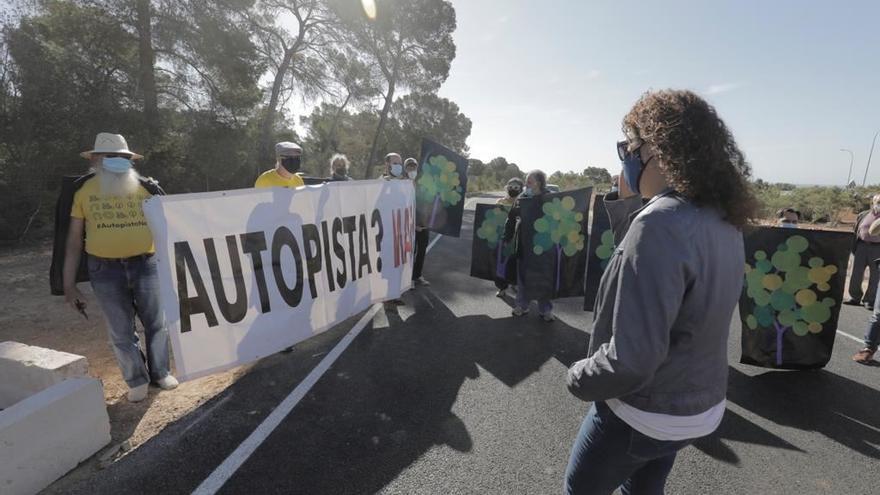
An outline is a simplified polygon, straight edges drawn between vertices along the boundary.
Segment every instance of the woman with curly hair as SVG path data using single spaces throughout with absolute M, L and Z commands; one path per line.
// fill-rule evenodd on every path
M 588 357 L 573 364 L 566 375 L 570 392 L 593 404 L 575 440 L 566 474 L 565 492 L 572 494 L 609 494 L 619 487 L 624 494 L 661 494 L 678 450 L 717 429 L 725 409 L 728 366 L 727 343 L 731 318 L 741 292 L 745 259 L 741 229 L 753 216 L 756 202 L 747 183 L 751 171 L 728 128 L 709 104 L 691 91 L 667 90 L 645 93 L 622 121 L 626 140 L 617 145 L 623 167 L 618 192 L 605 197 L 617 246 L 599 285 Z

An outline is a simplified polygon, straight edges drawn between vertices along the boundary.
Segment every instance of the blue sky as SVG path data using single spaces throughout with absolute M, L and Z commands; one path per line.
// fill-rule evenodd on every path
M 474 124 L 468 143 L 472 157 L 487 160 L 500 155 L 526 169 L 581 171 L 587 165 L 604 167 L 616 173 L 619 167 L 614 144 L 621 138 L 620 121 L 641 93 L 649 89 L 690 88 L 705 96 L 724 118 L 753 167 L 755 176 L 769 181 L 805 184 L 845 184 L 850 160 L 843 147 L 854 152 L 853 177 L 861 182 L 872 138 L 880 126 L 880 1 L 711 1 L 453 0 L 457 15 L 457 55 L 440 94 L 455 101 Z M 880 183 L 880 142 L 878 138 L 867 183 Z

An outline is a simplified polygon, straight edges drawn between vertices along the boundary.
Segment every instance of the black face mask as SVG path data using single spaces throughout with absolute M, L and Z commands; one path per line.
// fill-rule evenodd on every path
M 514 197 L 518 196 L 520 194 L 521 190 L 517 188 L 508 188 L 507 191 L 509 195 L 509 196 Z
M 281 163 L 282 167 L 288 172 L 292 174 L 297 172 L 300 168 L 301 164 L 301 156 L 296 156 L 294 157 L 281 157 Z

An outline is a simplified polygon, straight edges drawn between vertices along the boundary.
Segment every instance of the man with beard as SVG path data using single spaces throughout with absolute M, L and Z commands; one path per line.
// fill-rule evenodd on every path
M 93 176 L 86 176 L 74 196 L 66 247 L 63 277 L 65 299 L 75 309 L 85 315 L 86 299 L 76 286 L 76 274 L 84 246 L 91 286 L 105 317 L 113 350 L 124 379 L 129 387 L 128 400 L 137 403 L 146 398 L 151 380 L 164 390 L 175 389 L 179 383 L 170 373 L 168 334 L 159 300 L 157 269 L 153 239 L 143 213 L 142 202 L 151 196 L 163 193 L 156 183 L 142 178 L 132 167 L 132 160 L 144 158 L 130 151 L 123 136 L 101 132 L 96 138 L 94 149 L 80 154 L 90 160 Z M 144 326 L 146 357 L 141 349 L 135 326 L 135 314 Z
M 255 188 L 281 187 L 294 188 L 299 187 L 304 185 L 304 180 L 296 173 L 300 170 L 301 164 L 302 149 L 298 144 L 291 142 L 280 142 L 275 145 L 276 159 L 276 165 L 274 169 L 266 171 L 259 176 L 255 183 Z

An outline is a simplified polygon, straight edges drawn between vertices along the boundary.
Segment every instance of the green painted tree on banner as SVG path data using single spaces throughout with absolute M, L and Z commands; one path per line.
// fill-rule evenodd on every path
M 747 294 L 755 303 L 754 311 L 746 318 L 746 325 L 753 330 L 760 328 L 774 328 L 776 332 L 776 364 L 782 365 L 782 343 L 785 332 L 790 329 L 798 336 L 821 333 L 824 325 L 831 317 L 831 309 L 837 302 L 828 296 L 820 300 L 817 292 L 826 292 L 830 290 L 829 280 L 837 271 L 836 265 L 826 265 L 820 257 L 809 258 L 806 266 L 802 266 L 802 255 L 810 245 L 804 236 L 795 235 L 788 238 L 768 260 L 766 252 L 759 250 L 754 253 L 755 267 L 747 264 L 745 278 Z
M 608 229 L 603 231 L 600 238 L 600 245 L 596 248 L 595 253 L 600 260 L 600 265 L 604 271 L 614 251 L 615 246 L 614 243 L 614 236 L 611 229 Z
M 542 206 L 543 216 L 535 221 L 534 226 L 535 234 L 533 240 L 533 250 L 535 254 L 539 255 L 555 246 L 557 258 L 556 287 L 558 291 L 560 280 L 561 258 L 562 253 L 569 257 L 584 249 L 585 238 L 582 232 L 583 213 L 574 211 L 576 201 L 570 195 L 561 199 L 555 198 L 551 201 L 545 202 Z
M 496 207 L 486 211 L 484 218 L 480 226 L 476 231 L 477 237 L 486 241 L 490 249 L 496 249 L 496 275 L 501 278 L 505 278 L 507 262 L 513 251 L 513 243 L 507 243 L 503 242 L 503 237 L 506 223 L 508 216 L 508 210 L 502 207 Z
M 421 174 L 417 180 L 419 200 L 426 203 L 433 201 L 433 207 L 427 227 L 433 227 L 437 211 L 441 204 L 451 206 L 458 204 L 463 197 L 460 177 L 457 170 L 456 164 L 442 155 L 433 155 L 422 166 Z

